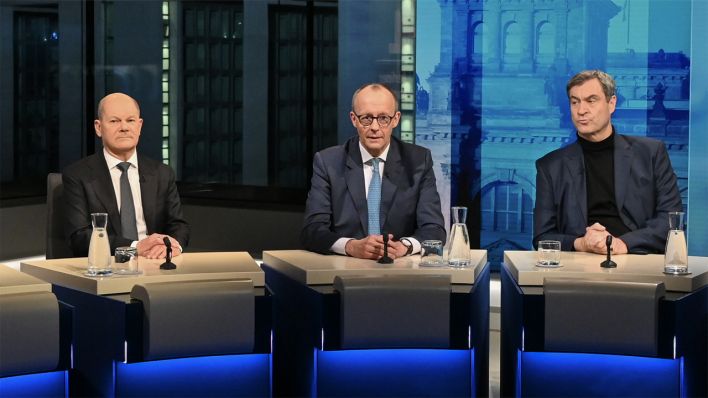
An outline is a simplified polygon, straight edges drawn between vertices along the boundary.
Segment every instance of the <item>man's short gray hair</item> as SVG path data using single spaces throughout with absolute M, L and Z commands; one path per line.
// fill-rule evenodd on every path
M 597 79 L 601 85 L 607 101 L 609 101 L 612 97 L 616 95 L 616 85 L 614 80 L 610 75 L 603 71 L 599 70 L 586 70 L 578 73 L 569 80 L 566 87 L 568 98 L 570 98 L 570 89 L 576 86 L 578 86 L 592 79 Z

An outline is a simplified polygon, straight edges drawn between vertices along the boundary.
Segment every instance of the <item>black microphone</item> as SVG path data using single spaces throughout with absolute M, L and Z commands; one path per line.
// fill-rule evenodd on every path
M 165 243 L 166 249 L 166 255 L 165 259 L 166 259 L 165 263 L 164 263 L 160 265 L 160 269 L 169 270 L 176 269 L 176 265 L 175 264 L 171 262 L 172 256 L 172 249 L 170 241 L 168 237 L 164 237 L 163 240 L 164 245 Z
M 383 231 L 384 252 L 383 257 L 380 258 L 377 262 L 381 264 L 389 264 L 393 263 L 393 259 L 391 259 L 388 255 L 387 249 L 389 240 L 388 233 L 384 232 Z
M 611 259 L 611 249 L 612 239 L 613 239 L 612 235 L 608 235 L 606 238 L 607 254 L 606 260 L 601 263 L 601 267 L 606 268 L 616 268 L 617 264 L 613 261 Z

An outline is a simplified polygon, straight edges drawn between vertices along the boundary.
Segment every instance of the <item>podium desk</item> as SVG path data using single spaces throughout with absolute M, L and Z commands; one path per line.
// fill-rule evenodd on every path
M 39 279 L 20 272 L 0 263 L 0 396 L 53 397 L 66 397 L 68 384 L 66 379 L 68 374 L 71 331 L 71 313 L 68 308 L 60 304 L 51 292 L 51 285 Z
M 664 255 L 617 255 L 612 258 L 617 264 L 617 268 L 602 268 L 600 264 L 606 256 L 588 253 L 562 252 L 560 268 L 540 268 L 535 266 L 536 251 L 505 251 L 501 275 L 502 286 L 501 363 L 501 396 L 706 396 L 708 370 L 708 257 L 689 257 L 689 275 L 667 275 L 663 273 Z M 654 355 L 622 353 L 633 351 L 638 336 L 626 336 L 627 341 L 622 343 L 622 333 L 641 323 L 633 321 L 639 314 L 622 310 L 633 307 L 636 297 L 620 294 L 600 297 L 604 292 L 589 290 L 585 306 L 568 315 L 566 319 L 552 319 L 557 307 L 549 307 L 559 296 L 546 297 L 557 284 L 573 286 L 623 285 L 632 289 L 642 286 L 656 286 L 661 293 L 649 315 L 654 317 Z M 620 346 L 610 347 L 611 354 L 602 354 L 599 347 L 608 345 L 606 338 L 592 340 L 596 329 L 582 331 L 585 342 L 579 351 L 547 349 L 556 345 L 552 328 L 564 322 L 572 329 L 572 323 L 603 307 L 596 302 L 607 299 L 618 308 L 616 314 L 628 316 L 611 325 L 603 325 L 603 314 L 589 320 L 590 324 L 610 331 L 610 339 L 617 337 Z M 566 305 L 573 309 L 575 297 L 571 297 Z M 568 295 L 582 294 L 569 288 Z
M 37 292 L 51 292 L 51 284 L 29 275 L 18 271 L 4 264 L 0 264 L 0 294 L 17 294 Z
M 78 396 L 270 396 L 270 368 L 271 300 L 264 287 L 264 275 L 257 263 L 246 252 L 224 252 L 220 253 L 185 253 L 172 259 L 175 270 L 161 270 L 159 266 L 165 261 L 139 258 L 139 275 L 114 275 L 107 277 L 89 277 L 84 275 L 87 265 L 87 258 L 72 258 L 21 262 L 21 271 L 52 284 L 52 290 L 61 301 L 72 307 L 74 320 L 73 369 L 70 373 L 70 395 Z M 244 292 L 246 312 L 252 315 L 241 323 L 248 329 L 239 333 L 249 341 L 245 348 L 233 348 L 231 329 L 224 329 L 220 324 L 234 321 L 231 307 L 223 307 L 231 297 L 231 286 L 236 286 Z M 208 341 L 215 336 L 218 341 Z M 214 335 L 215 327 L 220 334 Z
M 325 255 L 299 250 L 263 251 L 263 269 L 274 300 L 274 396 L 487 396 L 488 385 L 489 268 L 484 250 L 472 250 L 472 264 L 470 268 L 420 267 L 418 255 L 397 259 L 391 264 L 379 264 L 375 261 L 336 255 Z

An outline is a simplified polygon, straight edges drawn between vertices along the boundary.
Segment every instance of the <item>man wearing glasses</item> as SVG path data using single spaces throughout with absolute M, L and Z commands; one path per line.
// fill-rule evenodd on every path
M 335 253 L 359 258 L 378 259 L 383 256 L 383 233 L 388 234 L 388 253 L 393 259 L 420 252 L 420 242 L 430 239 L 444 240 L 446 235 L 429 149 L 405 143 L 391 136 L 400 119 L 395 94 L 383 84 L 365 84 L 353 94 L 350 119 L 359 134 L 342 145 L 331 147 L 314 154 L 311 188 L 308 195 L 301 240 L 306 249 L 321 253 Z

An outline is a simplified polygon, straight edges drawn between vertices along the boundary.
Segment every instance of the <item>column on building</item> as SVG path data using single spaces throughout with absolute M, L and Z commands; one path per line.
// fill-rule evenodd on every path
M 488 42 L 488 53 L 484 54 L 483 61 L 485 68 L 489 68 L 495 71 L 499 71 L 501 68 L 501 49 L 500 42 L 503 35 L 500 21 L 501 15 L 499 5 L 498 3 L 493 3 L 489 9 L 484 10 L 483 21 L 486 26 L 485 32 L 490 37 L 484 37 L 484 40 Z
M 535 33 L 534 14 L 532 6 L 520 11 L 518 21 L 522 35 L 521 50 L 518 71 L 523 73 L 533 71 L 534 50 L 535 45 L 534 42 L 536 36 Z

